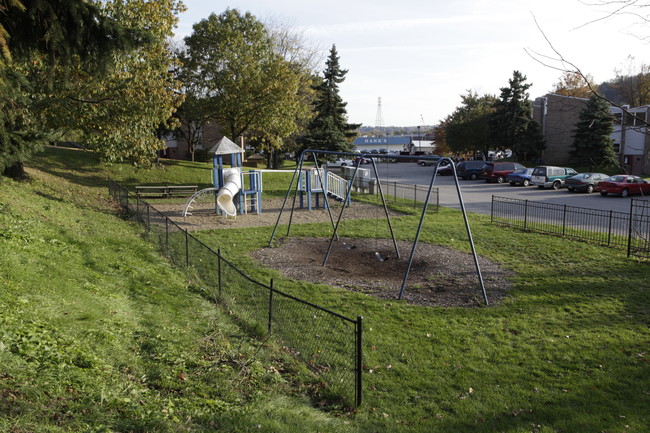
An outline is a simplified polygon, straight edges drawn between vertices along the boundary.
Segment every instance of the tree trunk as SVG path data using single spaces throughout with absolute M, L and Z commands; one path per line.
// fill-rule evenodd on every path
M 273 169 L 278 169 L 280 166 L 280 151 L 276 149 L 274 149 L 273 152 Z
M 22 179 L 26 178 L 26 174 L 24 168 L 23 162 L 17 162 L 11 166 L 6 167 L 3 172 L 3 176 L 15 179 Z
M 272 157 L 273 151 L 272 149 L 266 153 L 266 154 L 267 162 L 266 160 L 267 169 L 272 169 Z

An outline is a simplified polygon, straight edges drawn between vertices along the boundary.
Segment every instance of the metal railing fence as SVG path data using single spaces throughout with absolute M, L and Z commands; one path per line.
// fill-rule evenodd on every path
M 382 180 L 382 187 L 387 202 L 397 203 L 399 199 L 404 201 L 408 201 L 412 200 L 414 208 L 422 207 L 426 198 L 429 187 L 425 185 L 407 184 L 391 181 Z M 429 211 L 438 212 L 439 208 L 439 189 L 435 187 L 431 189 L 431 193 L 429 197 Z
M 631 203 L 631 209 L 628 213 L 609 210 L 593 209 L 494 196 L 492 197 L 491 218 L 492 223 L 540 233 L 553 234 L 594 243 L 605 246 L 626 249 L 629 255 L 644 257 L 650 256 L 650 206 L 647 201 L 633 199 Z
M 200 279 L 213 300 L 233 312 L 240 324 L 248 330 L 258 335 L 270 334 L 293 354 L 304 361 L 308 366 L 328 387 L 330 395 L 338 397 L 346 404 L 359 406 L 362 400 L 362 316 L 352 319 L 281 291 L 276 288 L 272 279 L 266 284 L 253 279 L 222 255 L 220 250 L 215 251 L 145 201 L 129 194 L 128 190 L 109 178 L 109 191 L 114 200 L 143 224 L 148 240 L 156 244 L 174 265 L 186 268 Z
M 633 198 L 631 201 L 630 213 L 629 217 L 630 221 L 629 225 L 630 229 L 628 248 L 628 256 L 632 255 L 637 257 L 650 258 L 650 201 L 646 200 Z

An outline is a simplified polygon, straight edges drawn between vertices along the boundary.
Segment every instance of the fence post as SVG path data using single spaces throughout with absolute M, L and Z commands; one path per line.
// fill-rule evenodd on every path
M 362 402 L 362 366 L 363 368 L 362 359 L 362 323 L 363 319 L 362 316 L 357 316 L 356 327 L 356 405 L 360 406 Z
M 222 271 L 221 254 L 220 249 L 217 250 L 218 262 L 218 290 L 219 296 L 221 299 L 222 295 Z
M 168 244 L 169 238 L 169 218 L 167 217 L 165 217 L 165 253 L 169 258 L 169 248 Z
M 629 220 L 628 235 L 627 256 L 628 257 L 630 257 L 631 253 L 632 243 L 632 233 L 633 233 L 632 229 L 633 217 L 634 199 L 631 199 L 630 204 Z
M 268 333 L 270 334 L 272 330 L 273 310 L 273 302 L 274 284 L 274 280 L 272 277 L 270 280 L 269 301 L 268 322 Z
M 417 206 L 417 185 L 414 185 L 414 208 L 418 207 Z
M 439 206 L 440 208 L 439 201 L 439 188 L 436 188 L 436 212 L 439 212 Z
M 566 230 L 566 212 L 567 206 L 565 203 L 563 206 L 563 213 L 562 232 L 562 236 L 565 236 Z
M 524 218 L 524 225 L 523 229 L 526 230 L 527 228 L 527 224 L 528 206 L 528 199 L 525 200 Z
M 185 230 L 185 243 L 186 249 L 185 253 L 186 257 L 186 267 L 189 267 L 190 263 L 189 262 L 189 235 L 187 230 Z
M 492 195 L 491 206 L 491 223 L 494 223 L 494 213 L 495 201 L 495 197 L 496 196 Z
M 611 210 L 610 209 L 609 214 L 608 235 L 607 246 L 610 246 L 611 241 L 612 223 L 613 211 Z

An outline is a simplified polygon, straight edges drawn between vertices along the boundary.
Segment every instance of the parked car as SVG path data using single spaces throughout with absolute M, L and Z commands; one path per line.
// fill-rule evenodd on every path
M 441 158 L 440 156 L 432 155 L 432 159 L 428 159 L 418 160 L 417 163 L 418 165 L 423 166 L 431 166 L 437 164 L 438 160 Z
M 468 161 L 461 161 L 457 166 L 457 176 L 465 180 L 469 179 L 472 180 L 476 180 L 480 175 L 482 169 L 486 162 L 482 160 L 470 160 Z
M 538 186 L 538 188 L 543 189 L 549 187 L 558 190 L 564 186 L 565 179 L 578 174 L 574 169 L 565 167 L 547 166 L 539 166 L 534 169 L 531 180 L 533 184 Z
M 487 181 L 485 182 L 493 182 L 502 183 L 506 181 L 507 175 L 514 172 L 514 171 L 526 168 L 522 164 L 511 162 L 486 162 L 482 169 L 481 173 L 481 177 Z
M 452 169 L 453 164 L 452 164 L 447 161 L 445 161 L 446 164 L 444 165 L 441 163 L 437 170 L 437 174 L 443 176 L 452 175 L 453 173 L 453 167 Z
M 370 158 L 361 157 L 359 156 L 360 157 L 355 157 L 354 162 L 352 163 L 356 164 L 358 160 L 362 160 L 361 161 L 360 165 L 365 164 L 370 164 L 372 159 Z
M 631 194 L 650 194 L 650 183 L 641 177 L 632 175 L 614 175 L 600 182 L 596 188 L 596 189 L 602 196 L 606 196 L 609 194 L 617 194 L 622 197 L 626 197 Z
M 334 161 L 331 161 L 327 162 L 327 167 L 330 168 L 338 168 L 346 166 L 353 166 L 355 162 L 349 159 L 347 159 L 339 158 Z
M 518 169 L 511 173 L 506 176 L 506 180 L 513 186 L 518 185 L 522 185 L 526 187 L 531 184 L 531 178 L 533 170 L 532 168 L 524 168 L 522 169 Z
M 591 193 L 595 191 L 599 183 L 609 177 L 605 174 L 601 173 L 581 173 L 574 176 L 569 177 L 565 179 L 564 185 L 569 192 L 574 192 L 573 191 Z

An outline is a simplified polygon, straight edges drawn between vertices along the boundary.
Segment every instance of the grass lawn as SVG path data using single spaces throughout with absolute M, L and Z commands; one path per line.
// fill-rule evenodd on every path
M 514 271 L 511 295 L 499 305 L 473 309 L 418 307 L 321 285 L 291 281 L 253 262 L 246 252 L 267 245 L 272 228 L 232 229 L 201 233 L 197 236 L 261 281 L 273 278 L 278 288 L 346 315 L 364 317 L 364 404 L 354 412 L 315 409 L 306 396 L 312 382 L 305 369 L 270 342 L 246 335 L 227 314 L 211 304 L 181 270 L 173 269 L 141 236 L 139 226 L 121 219 L 108 199 L 106 176 L 130 187 L 140 184 L 210 184 L 210 164 L 173 161 L 153 170 L 137 170 L 122 164 L 107 166 L 96 161 L 91 153 L 49 148 L 30 164 L 33 179 L 27 182 L 0 180 L 0 366 L 0 431 L 206 432 L 210 431 L 329 432 L 650 432 L 650 264 L 626 257 L 623 252 L 564 239 L 491 226 L 488 216 L 469 215 L 478 253 Z M 427 219 L 421 241 L 469 251 L 461 213 L 444 209 Z M 393 220 L 398 238 L 411 239 L 419 216 L 409 215 Z M 361 238 L 378 235 L 372 220 L 346 221 L 346 229 Z M 327 224 L 294 225 L 292 236 L 328 236 Z M 280 193 L 291 177 L 278 175 L 267 188 Z

